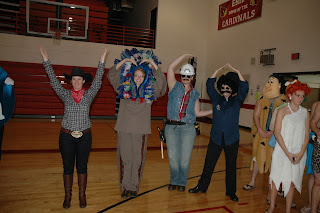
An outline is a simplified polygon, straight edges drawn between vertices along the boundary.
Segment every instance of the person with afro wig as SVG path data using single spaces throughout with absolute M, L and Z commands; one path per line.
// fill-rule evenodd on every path
M 210 140 L 208 146 L 205 162 L 202 174 L 197 186 L 194 188 L 189 190 L 190 193 L 206 192 L 210 183 L 214 169 L 222 151 L 224 149 L 226 161 L 226 195 L 233 201 L 238 201 L 238 197 L 236 195 L 236 164 L 239 145 L 239 117 L 240 109 L 248 93 L 249 86 L 247 80 L 246 82 L 239 70 L 235 69 L 229 63 L 215 71 L 213 75 L 207 80 L 207 91 L 212 103 L 213 109 L 212 126 L 210 134 Z M 221 76 L 217 82 L 217 74 L 226 68 L 228 68 L 234 71 Z M 215 84 L 217 84 L 217 88 L 215 88 Z

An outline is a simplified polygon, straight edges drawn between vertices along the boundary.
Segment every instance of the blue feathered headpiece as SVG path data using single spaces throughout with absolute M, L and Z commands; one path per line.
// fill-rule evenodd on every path
M 155 56 L 152 50 L 139 50 L 135 48 L 130 49 L 132 50 L 125 49 L 121 54 L 121 60 L 115 59 L 115 65 L 121 61 L 126 58 L 130 58 L 134 59 L 138 66 L 137 66 L 130 62 L 127 62 L 122 66 L 120 74 L 120 85 L 117 90 L 118 90 L 118 98 L 127 99 L 133 99 L 140 98 L 142 102 L 145 99 L 150 101 L 154 100 L 154 90 L 152 86 L 155 81 L 155 79 L 152 71 L 153 67 L 151 64 L 147 63 L 139 64 L 144 59 L 152 59 L 157 65 L 161 64 L 157 56 Z M 133 76 L 136 69 L 142 68 L 145 72 L 145 77 L 143 82 L 138 89 L 134 82 Z

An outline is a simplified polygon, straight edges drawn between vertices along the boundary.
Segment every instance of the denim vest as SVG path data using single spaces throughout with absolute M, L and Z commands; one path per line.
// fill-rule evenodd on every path
M 185 94 L 185 89 L 182 83 L 181 83 L 177 81 L 174 86 L 172 90 L 168 93 L 168 98 L 167 115 L 168 119 L 179 121 L 180 119 L 179 115 L 179 111 L 183 95 Z M 197 90 L 193 88 L 190 95 L 190 99 L 186 110 L 186 115 L 185 117 L 181 119 L 181 121 L 189 124 L 193 124 L 196 122 L 195 107 L 195 103 L 197 99 L 198 99 L 200 95 L 198 91 Z

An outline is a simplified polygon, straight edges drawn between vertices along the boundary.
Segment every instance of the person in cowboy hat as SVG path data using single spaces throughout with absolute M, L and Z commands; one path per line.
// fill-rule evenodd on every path
M 92 79 L 92 75 L 84 72 L 80 67 L 74 67 L 70 75 L 63 73 L 66 79 L 71 80 L 72 88 L 71 90 L 65 89 L 57 78 L 48 58 L 48 54 L 44 48 L 40 47 L 40 51 L 43 58 L 43 64 L 50 81 L 51 86 L 64 103 L 64 114 L 62 122 L 62 126 L 59 139 L 59 146 L 63 161 L 63 167 L 64 169 L 63 176 L 65 192 L 65 198 L 63 204 L 63 208 L 70 208 L 73 180 L 74 164 L 76 158 L 76 166 L 78 177 L 79 195 L 80 207 L 83 208 L 87 205 L 85 192 L 87 183 L 87 165 L 92 143 L 91 126 L 89 115 L 90 106 L 93 100 L 101 86 L 102 82 L 102 78 L 105 71 L 105 58 L 109 48 L 105 48 L 101 55 L 96 74 L 91 86 L 88 90 L 84 90 L 83 85 L 85 83 L 89 83 Z

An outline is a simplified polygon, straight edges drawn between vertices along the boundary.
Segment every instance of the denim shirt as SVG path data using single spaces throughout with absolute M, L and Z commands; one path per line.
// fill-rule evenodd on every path
M 182 83 L 177 81 L 174 86 L 172 90 L 168 93 L 168 98 L 167 115 L 168 119 L 179 121 L 180 119 L 179 115 L 179 111 L 183 95 L 185 94 L 185 89 Z M 200 95 L 198 91 L 197 91 L 193 87 L 193 89 L 190 94 L 190 98 L 186 111 L 186 116 L 180 120 L 188 124 L 193 124 L 196 122 L 195 107 L 195 103 L 197 99 L 198 99 Z
M 217 91 L 215 87 L 216 78 L 209 78 L 207 81 L 207 92 L 211 100 L 213 109 L 212 124 L 210 135 L 214 143 L 221 146 L 222 140 L 222 133 L 224 133 L 225 145 L 231 145 L 239 140 L 239 117 L 240 109 L 248 93 L 249 87 L 248 82 L 244 81 L 239 81 L 239 86 L 237 95 L 228 97 L 228 102 L 224 96 L 220 95 Z

